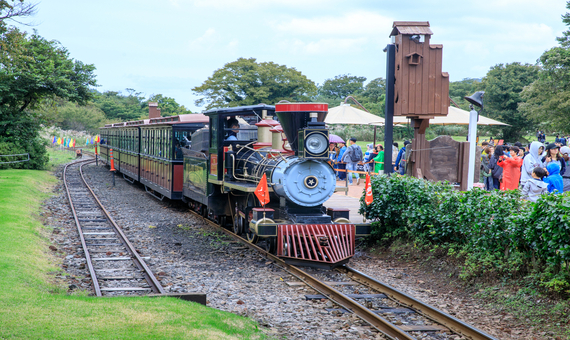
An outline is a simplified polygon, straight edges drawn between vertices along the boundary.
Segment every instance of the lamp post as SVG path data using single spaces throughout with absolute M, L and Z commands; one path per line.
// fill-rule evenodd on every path
M 471 96 L 463 97 L 470 103 L 471 103 L 470 107 L 469 128 L 468 132 L 469 148 L 468 176 L 467 185 L 467 190 L 471 190 L 473 188 L 475 168 L 475 162 L 477 131 L 477 124 L 479 116 L 479 112 L 482 111 L 483 107 L 483 99 L 484 91 L 479 91 Z M 480 107 L 480 111 L 475 110 L 474 106 Z

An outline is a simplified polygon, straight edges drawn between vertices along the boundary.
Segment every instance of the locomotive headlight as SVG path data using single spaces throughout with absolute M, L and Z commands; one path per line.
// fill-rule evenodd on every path
M 306 150 L 313 154 L 320 154 L 324 152 L 327 148 L 328 146 L 328 142 L 325 136 L 321 134 L 311 134 L 306 140 Z

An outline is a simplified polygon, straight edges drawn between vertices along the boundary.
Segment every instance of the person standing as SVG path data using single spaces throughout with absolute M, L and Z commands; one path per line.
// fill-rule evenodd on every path
M 338 145 L 340 149 L 339 150 L 336 161 L 337 161 L 338 170 L 338 177 L 340 181 L 345 180 L 346 176 L 346 172 L 344 171 L 346 168 L 346 164 L 342 162 L 342 158 L 347 148 L 344 142 L 339 142 Z
M 496 164 L 501 157 L 505 157 L 504 154 L 502 145 L 498 145 L 495 149 L 493 154 L 490 159 L 489 164 L 489 168 L 492 171 L 493 185 L 492 189 L 500 190 L 500 181 L 502 178 L 503 172 L 503 168 Z
M 566 146 L 562 146 L 564 147 L 560 148 L 560 153 L 563 158 L 565 165 L 567 169 L 570 167 L 570 147 Z M 564 192 L 566 192 L 570 191 L 570 171 L 567 171 L 562 175 L 563 179 L 563 188 Z
M 407 145 L 411 144 L 407 139 L 404 143 L 404 147 L 400 150 L 397 156 L 395 164 L 396 164 L 395 169 L 397 172 L 398 170 L 401 175 L 404 175 L 406 170 L 406 163 L 405 154 Z
M 373 163 L 371 160 L 375 157 L 371 157 L 373 153 L 373 144 L 367 144 L 367 150 L 364 155 L 364 171 L 369 172 L 371 172 L 373 169 Z
M 521 186 L 524 187 L 527 181 L 533 178 L 532 174 L 535 167 L 540 167 L 542 164 L 540 158 L 539 150 L 542 144 L 539 142 L 535 141 L 530 144 L 528 155 L 527 153 L 523 160 L 523 165 L 521 169 Z
M 547 145 L 546 150 L 546 155 L 541 159 L 543 168 L 547 168 L 550 163 L 556 163 L 559 167 L 559 171 L 561 176 L 565 175 L 566 169 L 566 165 L 564 160 L 559 151 L 559 146 L 552 143 Z
M 358 163 L 362 161 L 363 155 L 361 148 L 356 144 L 357 138 L 353 137 L 349 139 L 350 146 L 346 150 L 342 157 L 342 161 L 346 163 L 346 167 L 348 179 L 348 182 L 351 186 L 353 183 L 353 177 L 352 173 L 348 173 L 348 171 L 356 171 L 356 167 Z M 356 185 L 359 181 L 359 175 L 358 175 Z
M 510 148 L 510 158 L 503 156 L 498 160 L 497 165 L 503 168 L 503 175 L 500 187 L 500 191 L 513 190 L 518 189 L 521 172 L 521 168 L 523 161 L 518 155 L 519 151 L 519 147 L 514 146 Z
M 376 147 L 376 152 L 377 150 L 378 155 L 373 159 L 375 164 L 374 167 L 374 172 L 378 174 L 378 175 L 382 175 L 384 172 L 384 150 L 382 145 L 378 144 Z
M 492 190 L 492 182 L 491 171 L 489 168 L 489 160 L 494 151 L 494 147 L 487 144 L 485 148 L 482 153 L 481 159 L 480 172 L 480 182 L 484 184 L 484 188 L 488 191 Z
M 392 148 L 392 169 L 394 169 L 396 163 L 395 162 L 399 152 L 399 144 L 396 142 L 394 142 Z
M 549 193 L 553 193 L 560 194 L 564 192 L 563 187 L 563 179 L 560 173 L 560 168 L 558 164 L 554 162 L 550 162 L 546 168 L 547 172 L 547 176 L 543 181 L 548 184 L 548 189 Z

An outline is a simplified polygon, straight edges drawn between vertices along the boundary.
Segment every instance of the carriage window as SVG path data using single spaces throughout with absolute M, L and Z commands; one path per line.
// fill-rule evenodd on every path
M 182 148 L 190 149 L 191 145 L 191 135 L 193 130 L 178 130 L 174 132 L 174 146 L 173 144 L 174 159 L 182 159 L 183 155 Z

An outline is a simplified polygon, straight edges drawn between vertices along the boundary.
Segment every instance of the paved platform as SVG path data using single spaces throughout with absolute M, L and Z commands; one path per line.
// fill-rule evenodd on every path
M 324 206 L 328 208 L 330 207 L 335 208 L 346 208 L 350 210 L 349 216 L 349 220 L 354 223 L 362 223 L 364 220 L 362 215 L 358 214 L 358 210 L 360 207 L 360 198 L 364 193 L 364 179 L 361 179 L 360 184 L 349 185 L 347 194 L 344 192 L 338 192 L 332 195 L 332 197 L 324 203 Z M 345 181 L 337 181 L 337 187 L 345 187 L 346 185 Z

